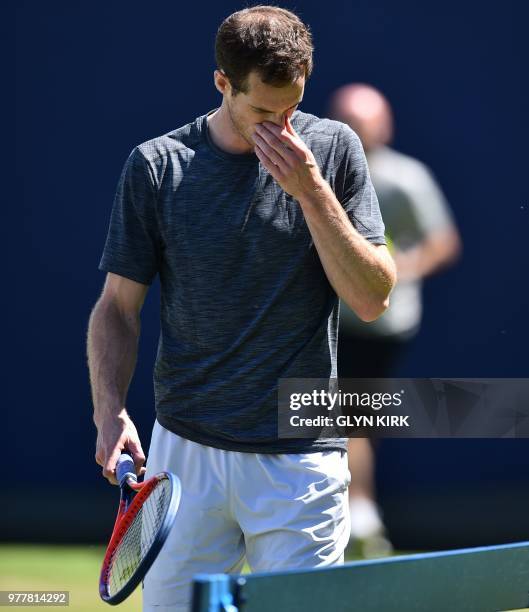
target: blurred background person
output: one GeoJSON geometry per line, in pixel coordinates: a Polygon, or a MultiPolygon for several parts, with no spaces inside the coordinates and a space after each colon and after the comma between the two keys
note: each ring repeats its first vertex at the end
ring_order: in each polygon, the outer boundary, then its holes
{"type": "MultiPolygon", "coordinates": [[[[330,117],[348,124],[359,135],[364,148],[386,229],[386,240],[397,265],[398,282],[391,295],[389,309],[375,322],[364,324],[345,304],[341,303],[338,351],[338,373],[343,378],[390,377],[401,354],[419,330],[422,316],[422,279],[455,262],[461,250],[461,242],[448,203],[429,169],[421,162],[390,148],[394,130],[392,110],[386,98],[374,87],[364,84],[348,84],[335,91],[330,100],[330,117]]],[[[351,482],[349,493],[351,520],[351,540],[358,542],[360,552],[365,556],[377,556],[389,553],[391,547],[385,536],[383,523],[375,499],[373,450],[369,438],[350,439],[348,451],[351,482]]]]}

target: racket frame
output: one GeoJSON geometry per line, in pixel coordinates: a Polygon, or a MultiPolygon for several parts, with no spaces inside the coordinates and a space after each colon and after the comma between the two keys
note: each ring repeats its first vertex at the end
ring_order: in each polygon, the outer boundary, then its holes
{"type": "Polygon", "coordinates": [[[138,483],[134,477],[128,477],[120,484],[121,494],[118,512],[111,537],[104,558],[100,575],[99,592],[102,600],[111,605],[117,605],[126,599],[135,589],[145,576],[156,558],[172,527],[178,510],[181,496],[181,485],[179,479],[170,472],[162,472],[142,483],[138,483]],[[149,550],[127,582],[122,589],[113,595],[108,594],[108,576],[113,556],[124,535],[138,513],[143,503],[158,483],[164,479],[168,479],[171,484],[171,499],[162,523],[149,550]]]}

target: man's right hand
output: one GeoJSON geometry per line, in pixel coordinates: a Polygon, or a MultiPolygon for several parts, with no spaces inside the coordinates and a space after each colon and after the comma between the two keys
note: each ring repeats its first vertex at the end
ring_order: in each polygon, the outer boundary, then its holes
{"type": "Polygon", "coordinates": [[[145,458],[136,428],[124,408],[116,415],[109,416],[96,423],[98,433],[97,438],[95,460],[102,468],[103,476],[108,479],[111,484],[118,485],[115,475],[115,469],[117,461],[123,450],[129,452],[134,461],[137,475],[145,473],[145,458]]]}

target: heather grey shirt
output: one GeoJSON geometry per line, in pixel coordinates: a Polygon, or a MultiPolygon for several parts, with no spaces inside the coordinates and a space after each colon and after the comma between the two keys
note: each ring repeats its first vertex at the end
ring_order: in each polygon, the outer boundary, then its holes
{"type": "MultiPolygon", "coordinates": [[[[187,125],[136,147],[125,164],[117,191],[100,269],[149,285],[158,273],[161,281],[161,332],[154,374],[157,419],[166,428],[183,437],[205,445],[230,450],[254,452],[305,452],[345,448],[345,440],[285,440],[277,438],[277,381],[284,377],[336,377],[338,299],[325,274],[298,202],[283,191],[253,154],[230,154],[217,148],[209,137],[206,114],[187,125]]],[[[360,140],[348,126],[297,111],[292,118],[293,127],[312,151],[321,170],[357,230],[373,243],[384,244],[384,228],[360,140]]]]}
{"type": "MultiPolygon", "coordinates": [[[[385,223],[386,235],[397,250],[405,251],[416,246],[435,233],[453,225],[453,219],[448,203],[430,171],[422,162],[382,145],[367,154],[368,165],[385,223]]],[[[341,305],[340,320],[341,328],[351,334],[380,339],[387,338],[404,341],[414,336],[419,329],[422,316],[422,282],[418,280],[398,281],[391,294],[390,306],[379,319],[371,323],[362,322],[345,304],[341,305]]]]}

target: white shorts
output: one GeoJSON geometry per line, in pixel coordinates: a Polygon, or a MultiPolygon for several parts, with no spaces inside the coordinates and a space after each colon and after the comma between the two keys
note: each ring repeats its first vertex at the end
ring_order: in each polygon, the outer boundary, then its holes
{"type": "Polygon", "coordinates": [[[148,458],[146,478],[160,471],[171,471],[181,479],[182,497],[175,524],[157,559],[144,580],[143,597],[143,612],[187,611],[190,607],[192,578],[198,573],[240,573],[246,558],[252,571],[265,571],[328,566],[343,563],[344,551],[349,539],[349,518],[347,490],[350,479],[345,451],[338,450],[301,454],[257,454],[222,450],[193,442],[172,433],[155,422],[148,458]]]}

